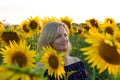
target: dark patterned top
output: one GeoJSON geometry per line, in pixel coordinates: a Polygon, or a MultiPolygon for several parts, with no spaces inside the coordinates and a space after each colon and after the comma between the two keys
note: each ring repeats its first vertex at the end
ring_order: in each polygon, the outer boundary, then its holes
{"type": "MultiPolygon", "coordinates": [[[[68,80],[88,80],[88,76],[83,62],[82,61],[78,61],[78,62],[65,66],[64,68],[66,72],[67,73],[67,72],[72,71],[77,71],[73,73],[68,77],[68,80]]],[[[53,75],[53,77],[48,76],[47,73],[47,69],[44,75],[46,77],[48,77],[48,80],[56,80],[58,79],[55,79],[53,75]]],[[[59,80],[63,80],[65,79],[61,79],[59,80]]],[[[66,75],[67,75],[67,74],[66,74],[66,75]]]]}

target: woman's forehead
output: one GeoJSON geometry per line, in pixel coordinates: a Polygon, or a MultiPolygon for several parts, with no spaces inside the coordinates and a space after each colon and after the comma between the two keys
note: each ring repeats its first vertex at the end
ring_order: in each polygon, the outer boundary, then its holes
{"type": "Polygon", "coordinates": [[[67,33],[65,28],[63,27],[65,26],[60,26],[59,28],[58,26],[57,33],[67,33]]]}

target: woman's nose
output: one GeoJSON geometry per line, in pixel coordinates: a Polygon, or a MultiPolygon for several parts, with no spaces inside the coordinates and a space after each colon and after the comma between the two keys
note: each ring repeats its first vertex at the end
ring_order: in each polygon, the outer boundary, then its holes
{"type": "Polygon", "coordinates": [[[68,40],[69,39],[65,36],[63,36],[62,39],[62,41],[67,42],[68,40]]]}

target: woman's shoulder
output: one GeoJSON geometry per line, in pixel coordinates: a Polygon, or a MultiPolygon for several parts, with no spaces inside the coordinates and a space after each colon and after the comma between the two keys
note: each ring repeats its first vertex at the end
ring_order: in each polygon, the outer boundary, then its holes
{"type": "Polygon", "coordinates": [[[66,65],[74,64],[75,63],[80,61],[80,59],[78,57],[66,56],[66,65]]]}
{"type": "Polygon", "coordinates": [[[68,57],[71,58],[68,62],[67,66],[66,64],[65,67],[65,68],[67,71],[72,70],[85,70],[86,69],[85,66],[84,62],[82,62],[79,58],[75,57],[68,57]]]}
{"type": "Polygon", "coordinates": [[[74,62],[77,62],[81,60],[77,57],[71,57],[74,62]]]}
{"type": "Polygon", "coordinates": [[[66,73],[71,71],[75,71],[75,73],[71,74],[68,78],[68,80],[74,80],[72,79],[77,80],[87,80],[88,76],[86,69],[83,62],[78,59],[79,58],[74,57],[73,59],[75,59],[77,61],[75,62],[65,66],[64,68],[65,68],[66,73]]]}

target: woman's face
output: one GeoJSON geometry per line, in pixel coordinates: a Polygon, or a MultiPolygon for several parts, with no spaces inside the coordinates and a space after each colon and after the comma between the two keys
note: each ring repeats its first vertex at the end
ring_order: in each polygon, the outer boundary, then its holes
{"type": "Polygon", "coordinates": [[[52,46],[55,50],[60,51],[66,51],[68,47],[68,35],[64,27],[62,26],[58,28],[55,41],[53,42],[52,46]]]}

